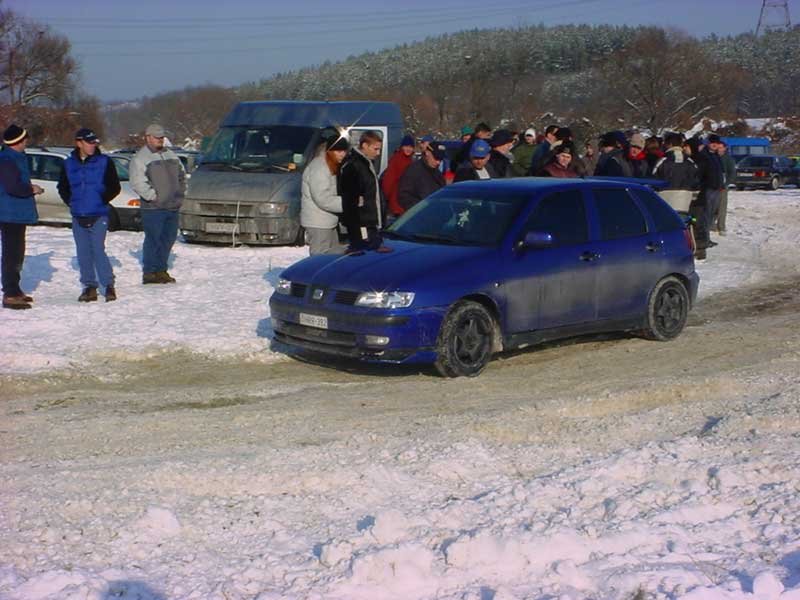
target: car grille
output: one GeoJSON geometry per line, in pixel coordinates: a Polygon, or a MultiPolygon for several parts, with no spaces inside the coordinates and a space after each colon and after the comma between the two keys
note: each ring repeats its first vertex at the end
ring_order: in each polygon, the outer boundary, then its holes
{"type": "Polygon", "coordinates": [[[292,282],[291,285],[291,295],[298,298],[302,298],[305,297],[307,286],[306,284],[292,282]]]}
{"type": "Polygon", "coordinates": [[[235,217],[249,217],[256,216],[254,205],[242,203],[226,203],[208,202],[198,201],[199,210],[202,214],[211,216],[237,218],[235,217]]]}
{"type": "Polygon", "coordinates": [[[335,303],[347,305],[354,305],[360,294],[360,292],[356,292],[344,290],[340,290],[335,292],[334,301],[335,303]]]}

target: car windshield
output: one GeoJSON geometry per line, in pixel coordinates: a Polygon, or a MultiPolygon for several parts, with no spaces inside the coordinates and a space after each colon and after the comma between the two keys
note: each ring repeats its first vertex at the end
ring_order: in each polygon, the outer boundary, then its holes
{"type": "Polygon", "coordinates": [[[455,190],[444,190],[433,195],[414,206],[387,229],[387,236],[429,243],[461,245],[494,246],[498,245],[519,212],[528,200],[526,196],[484,194],[468,193],[455,190]]]}
{"type": "Polygon", "coordinates": [[[117,172],[120,181],[129,181],[129,164],[130,160],[128,157],[116,156],[111,156],[113,162],[117,172]]]}
{"type": "Polygon", "coordinates": [[[203,158],[202,164],[204,168],[249,171],[292,171],[303,162],[303,158],[315,132],[315,128],[279,125],[271,126],[252,127],[242,126],[221,128],[211,140],[208,151],[203,158]]]}
{"type": "Polygon", "coordinates": [[[772,159],[769,157],[752,157],[747,157],[742,160],[739,166],[746,167],[753,167],[770,168],[772,165],[772,159]]]}

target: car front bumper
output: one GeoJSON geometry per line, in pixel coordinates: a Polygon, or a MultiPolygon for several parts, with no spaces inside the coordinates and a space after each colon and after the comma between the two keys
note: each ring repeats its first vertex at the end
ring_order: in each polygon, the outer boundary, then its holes
{"type": "Polygon", "coordinates": [[[307,302],[275,294],[270,300],[270,307],[275,340],[296,348],[342,357],[352,358],[369,362],[402,363],[430,363],[436,360],[435,346],[445,309],[432,308],[414,311],[402,310],[395,311],[346,306],[335,308],[311,305],[307,302]],[[305,325],[300,322],[300,313],[326,319],[327,328],[305,325]],[[386,343],[376,343],[374,338],[387,338],[386,343]]]}

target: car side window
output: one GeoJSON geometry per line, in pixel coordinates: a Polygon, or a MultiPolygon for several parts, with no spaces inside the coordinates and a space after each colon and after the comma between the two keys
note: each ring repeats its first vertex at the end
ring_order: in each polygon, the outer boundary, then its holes
{"type": "Polygon", "coordinates": [[[53,156],[40,156],[40,178],[47,181],[58,181],[63,167],[63,160],[61,157],[53,156]]]}
{"type": "Polygon", "coordinates": [[[645,218],[634,201],[625,189],[593,189],[595,201],[600,226],[602,240],[612,240],[643,235],[647,233],[647,226],[645,218]]]}
{"type": "Polygon", "coordinates": [[[637,188],[630,190],[634,195],[645,207],[651,215],[657,231],[670,231],[684,228],[684,224],[682,220],[672,208],[662,199],[653,192],[647,189],[637,188]]]}
{"type": "Polygon", "coordinates": [[[570,190],[547,195],[541,199],[526,223],[525,232],[534,231],[551,233],[555,246],[562,246],[583,243],[588,240],[588,229],[582,191],[579,190],[570,190]]]}

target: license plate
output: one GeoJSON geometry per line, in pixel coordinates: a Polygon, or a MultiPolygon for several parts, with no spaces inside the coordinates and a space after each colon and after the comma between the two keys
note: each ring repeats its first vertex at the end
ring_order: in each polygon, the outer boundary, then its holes
{"type": "Polygon", "coordinates": [[[299,313],[299,320],[300,324],[311,327],[326,329],[328,328],[328,322],[327,317],[323,316],[307,314],[308,313],[299,313]]]}
{"type": "Polygon", "coordinates": [[[238,225],[234,223],[205,223],[205,231],[209,233],[231,233],[238,232],[238,225]]]}
{"type": "Polygon", "coordinates": [[[743,173],[739,173],[739,177],[745,178],[749,177],[753,177],[753,175],[752,173],[748,173],[742,172],[743,173]]]}

